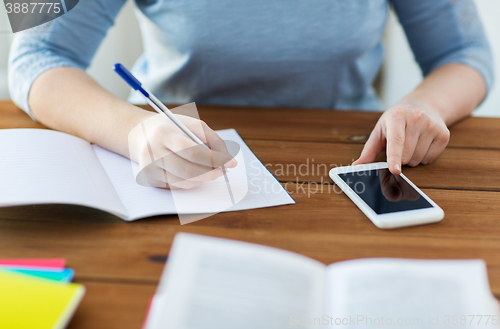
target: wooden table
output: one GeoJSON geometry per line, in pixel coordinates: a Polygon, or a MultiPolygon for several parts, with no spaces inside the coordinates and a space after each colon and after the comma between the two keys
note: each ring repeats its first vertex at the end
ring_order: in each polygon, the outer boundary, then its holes
{"type": "MultiPolygon", "coordinates": [[[[76,272],[75,281],[87,286],[87,292],[69,328],[113,329],[140,328],[150,298],[154,292],[174,235],[180,231],[223,237],[278,247],[309,256],[326,264],[348,259],[368,257],[441,258],[481,258],[487,261],[491,287],[494,294],[500,297],[500,119],[482,118],[469,118],[452,127],[450,145],[432,165],[404,169],[405,174],[445,210],[445,219],[438,224],[387,231],[378,230],[345,195],[334,192],[327,172],[332,165],[348,165],[358,156],[367,137],[381,113],[346,111],[200,107],[200,117],[215,129],[235,128],[257,156],[285,186],[298,204],[294,205],[219,214],[182,227],[175,216],[159,217],[126,223],[113,216],[96,210],[73,206],[32,206],[0,209],[0,258],[43,257],[64,257],[76,272]]],[[[0,102],[0,128],[42,128],[10,102],[0,102]]]]}

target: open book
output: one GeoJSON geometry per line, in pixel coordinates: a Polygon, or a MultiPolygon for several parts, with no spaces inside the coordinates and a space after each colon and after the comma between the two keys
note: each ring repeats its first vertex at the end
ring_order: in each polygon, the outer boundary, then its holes
{"type": "Polygon", "coordinates": [[[298,327],[317,328],[370,328],[393,327],[427,328],[499,328],[498,302],[490,292],[485,263],[481,260],[415,260],[375,258],[340,262],[328,266],[307,257],[283,250],[247,243],[184,233],[177,233],[173,244],[146,322],[146,329],[181,328],[227,329],[264,328],[294,328],[298,327]]]}
{"type": "Polygon", "coordinates": [[[36,204],[71,204],[91,207],[111,213],[126,220],[134,220],[155,215],[174,214],[200,214],[265,207],[295,203],[291,197],[248,148],[235,130],[226,130],[218,132],[222,139],[236,141],[241,146],[237,158],[239,165],[228,172],[228,179],[233,194],[241,196],[241,200],[229,208],[219,204],[225,200],[220,194],[228,191],[227,185],[223,177],[190,190],[175,191],[143,186],[136,183],[133,166],[138,165],[119,155],[115,154],[74,136],[55,131],[38,129],[9,129],[0,131],[0,207],[36,204]]]}

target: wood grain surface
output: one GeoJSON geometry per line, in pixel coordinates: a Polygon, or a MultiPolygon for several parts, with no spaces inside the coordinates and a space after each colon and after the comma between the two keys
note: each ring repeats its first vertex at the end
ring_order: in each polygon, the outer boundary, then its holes
{"type": "MultiPolygon", "coordinates": [[[[181,227],[176,216],[161,216],[127,223],[109,214],[88,208],[66,205],[45,205],[0,208],[0,258],[64,257],[76,272],[75,281],[85,285],[88,291],[69,328],[140,328],[149,300],[154,292],[165,263],[174,235],[181,231],[246,241],[285,249],[311,257],[327,264],[344,260],[367,257],[392,257],[442,259],[482,258],[487,262],[491,288],[496,297],[500,297],[500,119],[484,118],[469,118],[452,127],[450,145],[432,165],[403,169],[405,174],[444,209],[446,216],[442,223],[388,231],[378,230],[332,182],[327,173],[331,167],[350,164],[359,154],[380,113],[355,111],[335,111],[300,109],[233,108],[204,106],[199,108],[200,117],[215,129],[235,128],[258,157],[286,188],[298,204],[294,205],[219,214],[181,227]]],[[[34,121],[10,102],[0,102],[0,129],[17,128],[46,128],[34,121]]]]}

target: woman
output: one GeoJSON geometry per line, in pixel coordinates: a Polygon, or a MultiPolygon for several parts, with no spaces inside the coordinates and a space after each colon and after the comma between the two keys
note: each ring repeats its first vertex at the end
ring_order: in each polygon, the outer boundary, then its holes
{"type": "MultiPolygon", "coordinates": [[[[308,1],[272,0],[237,1],[136,0],[143,37],[145,52],[134,67],[134,73],[152,93],[166,103],[188,103],[293,107],[375,110],[379,106],[371,86],[383,60],[381,36],[386,22],[389,5],[393,6],[405,30],[416,58],[425,76],[423,82],[411,93],[382,115],[356,163],[372,162],[384,148],[392,174],[400,174],[402,165],[414,166],[432,162],[445,148],[449,139],[448,126],[469,115],[485,97],[493,81],[491,53],[472,0],[312,0],[308,1]]],[[[10,59],[10,87],[13,100],[34,118],[49,127],[75,135],[139,162],[147,147],[139,142],[129,150],[127,139],[132,128],[152,115],[108,93],[84,72],[125,0],[86,0],[80,2],[72,11],[38,29],[40,33],[21,34],[15,38],[10,59]]],[[[181,149],[192,146],[192,142],[182,135],[167,120],[150,129],[154,148],[169,150],[179,155],[175,160],[156,168],[149,173],[151,180],[160,185],[164,183],[165,171],[182,181],[178,187],[188,188],[218,177],[222,171],[214,171],[193,182],[190,178],[207,171],[207,163],[198,159],[197,152],[177,153],[181,149]]],[[[222,150],[214,153],[214,158],[222,163],[228,160],[222,150]]],[[[204,126],[208,139],[216,139],[215,132],[204,126]]],[[[199,122],[181,117],[191,128],[199,122]]],[[[236,166],[235,160],[226,163],[227,167],[236,166]]]]}

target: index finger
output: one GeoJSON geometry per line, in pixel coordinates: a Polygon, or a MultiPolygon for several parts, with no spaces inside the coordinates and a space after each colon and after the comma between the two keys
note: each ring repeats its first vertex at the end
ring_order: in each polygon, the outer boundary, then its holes
{"type": "Polygon", "coordinates": [[[177,155],[193,163],[212,168],[213,167],[220,167],[231,161],[231,157],[228,153],[224,153],[209,149],[206,145],[202,144],[201,145],[194,142],[186,135],[180,133],[169,136],[170,143],[164,145],[177,155]]]}
{"type": "Polygon", "coordinates": [[[239,145],[235,142],[227,143],[214,131],[207,125],[204,125],[203,129],[205,134],[207,144],[212,150],[220,153],[228,155],[231,159],[229,162],[225,163],[225,166],[231,168],[236,166],[237,162],[234,158],[239,150],[239,145]]]}
{"type": "Polygon", "coordinates": [[[401,162],[405,141],[406,121],[402,115],[393,115],[389,116],[386,122],[386,139],[387,143],[386,147],[386,151],[388,167],[392,174],[397,175],[401,174],[401,162]]]}
{"type": "Polygon", "coordinates": [[[219,137],[217,133],[210,128],[206,123],[200,120],[188,116],[178,115],[179,119],[203,142],[213,151],[214,158],[218,158],[216,162],[220,163],[220,166],[224,165],[227,167],[234,167],[238,164],[235,159],[233,159],[237,152],[229,152],[226,143],[219,137]]]}

